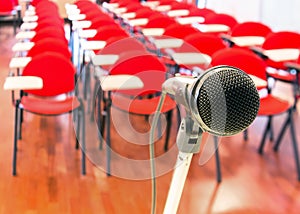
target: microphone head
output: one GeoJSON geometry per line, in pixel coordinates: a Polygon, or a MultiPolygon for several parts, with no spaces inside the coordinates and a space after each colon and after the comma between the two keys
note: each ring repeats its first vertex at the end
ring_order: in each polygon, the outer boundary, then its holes
{"type": "Polygon", "coordinates": [[[208,70],[195,81],[191,86],[190,103],[191,113],[200,125],[203,130],[218,136],[229,136],[234,135],[244,130],[253,122],[257,115],[260,103],[259,95],[253,80],[243,71],[235,67],[222,65],[214,67],[208,70]]]}

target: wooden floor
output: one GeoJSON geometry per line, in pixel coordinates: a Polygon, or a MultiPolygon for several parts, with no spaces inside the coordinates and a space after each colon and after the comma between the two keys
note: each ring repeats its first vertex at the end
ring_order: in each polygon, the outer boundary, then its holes
{"type": "MultiPolygon", "coordinates": [[[[25,113],[23,127],[23,139],[19,141],[18,160],[18,174],[15,178],[11,174],[12,147],[14,114],[10,93],[2,89],[4,80],[8,73],[8,65],[12,55],[11,48],[15,41],[12,28],[8,26],[0,26],[0,116],[0,214],[24,214],[44,213],[81,214],[139,214],[150,213],[151,201],[151,185],[149,164],[148,137],[146,132],[148,125],[143,118],[130,117],[131,126],[135,128],[136,133],[132,134],[124,121],[128,118],[123,114],[115,110],[114,125],[119,128],[112,130],[112,148],[114,152],[112,163],[112,177],[107,177],[105,173],[105,155],[106,148],[98,150],[97,127],[88,119],[89,115],[87,112],[87,154],[89,158],[86,177],[80,174],[80,152],[75,150],[75,141],[72,120],[70,114],[57,117],[43,117],[25,113]]],[[[275,154],[272,149],[272,143],[268,142],[263,157],[256,152],[265,122],[265,118],[257,118],[249,129],[249,140],[245,143],[241,134],[223,139],[220,145],[220,155],[223,180],[219,185],[216,181],[215,159],[211,158],[206,161],[208,156],[202,153],[194,155],[180,203],[178,214],[232,213],[299,213],[300,207],[300,184],[297,180],[289,132],[285,137],[279,152],[275,154]]],[[[167,153],[163,153],[163,141],[159,141],[155,144],[157,157],[157,214],[162,213],[165,204],[177,153],[177,148],[174,144],[176,136],[176,130],[172,129],[171,149],[167,153]]],[[[278,94],[284,97],[290,97],[290,87],[278,84],[278,94]]],[[[299,112],[294,112],[298,140],[300,143],[300,122],[299,112]]],[[[275,134],[278,130],[285,115],[275,118],[275,134]]]]}

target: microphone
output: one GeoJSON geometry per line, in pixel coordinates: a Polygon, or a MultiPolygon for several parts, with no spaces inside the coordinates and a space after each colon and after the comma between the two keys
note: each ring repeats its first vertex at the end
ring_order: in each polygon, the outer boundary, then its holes
{"type": "Polygon", "coordinates": [[[197,78],[187,77],[176,77],[170,78],[164,82],[162,86],[163,92],[174,96],[175,101],[179,104],[182,104],[193,121],[195,121],[202,130],[216,136],[229,136],[234,135],[246,129],[253,122],[257,115],[260,103],[259,95],[253,80],[243,71],[235,67],[224,65],[223,65],[210,68],[197,78]]]}

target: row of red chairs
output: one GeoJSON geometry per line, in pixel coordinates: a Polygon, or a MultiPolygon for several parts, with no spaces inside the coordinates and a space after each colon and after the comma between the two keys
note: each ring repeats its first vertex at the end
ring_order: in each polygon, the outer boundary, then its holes
{"type": "Polygon", "coordinates": [[[30,21],[23,26],[29,23],[30,28],[25,28],[19,33],[23,33],[33,32],[32,36],[17,43],[21,46],[32,42],[33,46],[18,58],[21,60],[25,56],[30,59],[28,63],[24,67],[20,73],[23,78],[17,77],[7,77],[4,88],[8,90],[21,89],[20,97],[14,100],[15,112],[15,121],[13,151],[13,165],[12,174],[17,175],[17,162],[18,142],[22,137],[23,111],[39,115],[48,116],[55,116],[68,113],[72,113],[76,132],[76,147],[79,148],[79,141],[81,141],[82,159],[82,174],[86,174],[85,161],[85,128],[84,109],[83,102],[75,95],[75,68],[71,61],[71,55],[65,35],[64,26],[64,22],[58,12],[58,6],[53,1],[43,0],[38,1],[32,1],[27,10],[31,14],[23,18],[38,19],[35,21],[30,21]],[[32,81],[34,77],[34,82],[25,82],[29,80],[32,81]]]}
{"type": "MultiPolygon", "coordinates": [[[[160,98],[156,93],[160,90],[162,84],[165,80],[167,69],[161,60],[154,54],[148,52],[143,44],[132,36],[132,34],[122,27],[120,23],[108,14],[89,2],[83,1],[76,1],[75,3],[82,14],[86,14],[86,20],[92,21],[91,25],[96,26],[96,33],[93,37],[87,38],[87,42],[92,41],[101,41],[106,43],[101,49],[93,49],[96,55],[101,56],[115,55],[117,58],[115,62],[111,64],[103,62],[102,69],[105,69],[110,76],[135,75],[143,82],[143,88],[138,88],[124,91],[112,94],[102,87],[99,90],[100,79],[105,77],[96,76],[95,80],[94,97],[99,97],[93,101],[93,106],[102,109],[97,111],[96,119],[101,133],[100,140],[100,147],[102,147],[102,138],[104,135],[104,123],[106,128],[106,139],[107,165],[106,169],[109,176],[111,172],[110,160],[111,152],[110,124],[111,119],[110,112],[111,104],[119,108],[134,114],[150,116],[155,110],[160,98]],[[98,17],[104,17],[108,20],[113,20],[110,25],[103,26],[103,23],[97,26],[97,19],[91,19],[88,14],[94,14],[98,17]],[[101,114],[104,109],[107,114],[101,114]],[[89,12],[85,11],[88,6],[89,12]],[[103,109],[100,107],[104,104],[103,109]],[[156,71],[154,75],[152,71],[156,71]],[[136,99],[139,98],[143,97],[143,99],[136,99]]],[[[171,98],[166,98],[165,105],[163,112],[167,114],[168,120],[167,130],[170,132],[172,110],[176,107],[176,103],[171,98]]],[[[167,148],[168,136],[167,134],[165,146],[167,148]]],[[[119,84],[116,89],[123,87],[119,84]]],[[[95,117],[94,112],[91,117],[95,117]]],[[[88,75],[83,75],[87,78],[88,75]]]]}

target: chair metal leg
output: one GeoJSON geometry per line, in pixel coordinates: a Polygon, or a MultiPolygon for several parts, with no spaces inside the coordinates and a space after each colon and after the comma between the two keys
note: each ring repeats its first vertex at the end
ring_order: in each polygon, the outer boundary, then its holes
{"type": "Polygon", "coordinates": [[[172,110],[168,112],[167,113],[166,117],[167,121],[166,134],[166,136],[164,148],[165,151],[169,150],[168,149],[168,147],[170,135],[172,120],[172,116],[173,112],[172,110]]]}
{"type": "Polygon", "coordinates": [[[299,96],[299,85],[298,81],[299,77],[299,73],[296,71],[297,72],[296,76],[296,80],[297,81],[293,82],[293,87],[294,99],[293,110],[296,110],[297,108],[297,103],[299,96]]]}
{"type": "Polygon", "coordinates": [[[98,101],[100,105],[98,105],[98,126],[100,130],[100,148],[101,150],[103,145],[104,135],[105,128],[107,121],[106,123],[107,110],[108,112],[107,101],[105,97],[104,99],[104,93],[101,89],[101,92],[97,95],[99,96],[98,101]],[[101,108],[101,100],[103,100],[103,111],[101,108]]]}
{"type": "Polygon", "coordinates": [[[296,164],[297,176],[299,182],[300,180],[300,165],[299,161],[298,146],[296,137],[295,133],[294,124],[292,116],[292,112],[291,112],[292,110],[291,109],[289,113],[290,115],[290,129],[292,140],[294,152],[294,156],[296,164]]]}
{"type": "Polygon", "coordinates": [[[83,77],[83,82],[84,98],[86,101],[88,96],[90,84],[90,71],[89,62],[88,64],[84,65],[86,64],[83,64],[83,68],[82,68],[84,71],[83,75],[82,73],[83,77]]]}
{"type": "Polygon", "coordinates": [[[263,137],[260,143],[260,145],[258,151],[259,154],[263,154],[263,150],[265,143],[268,132],[270,132],[272,117],[273,116],[269,116],[268,119],[268,121],[266,127],[264,131],[263,137]]]}
{"type": "Polygon", "coordinates": [[[83,49],[82,56],[82,62],[80,64],[80,71],[79,69],[81,76],[82,74],[83,69],[85,66],[85,52],[83,49]]]}
{"type": "Polygon", "coordinates": [[[15,15],[17,14],[13,15],[13,27],[14,35],[16,35],[17,21],[17,15],[15,15]]]}
{"type": "Polygon", "coordinates": [[[77,151],[79,148],[80,132],[81,129],[80,128],[81,121],[83,116],[81,113],[81,110],[76,110],[77,120],[77,125],[76,130],[77,128],[76,133],[77,133],[76,140],[76,147],[75,147],[77,151]]]}
{"type": "Polygon", "coordinates": [[[24,113],[23,115],[24,112],[23,109],[19,109],[19,113],[18,117],[19,121],[17,122],[19,122],[18,129],[18,139],[21,140],[22,138],[22,129],[23,117],[24,113]]]}
{"type": "MultiPolygon", "coordinates": [[[[163,118],[159,117],[158,119],[157,128],[157,134],[158,138],[162,137],[162,120],[161,119],[163,118]]],[[[146,117],[146,118],[149,118],[148,114],[146,117]]],[[[149,121],[148,119],[146,120],[149,121]]]]}
{"type": "Polygon", "coordinates": [[[86,175],[86,150],[85,133],[85,114],[84,116],[85,112],[83,103],[80,99],[81,107],[80,106],[81,121],[82,125],[81,130],[82,134],[81,143],[82,162],[81,163],[82,167],[81,165],[82,171],[82,175],[86,175]]]}
{"type": "Polygon", "coordinates": [[[274,133],[272,123],[272,118],[270,122],[270,127],[269,131],[270,135],[269,139],[272,143],[274,139],[274,133]]]}
{"type": "Polygon", "coordinates": [[[282,139],[283,136],[289,124],[290,126],[290,130],[292,141],[293,148],[294,152],[294,156],[297,173],[298,181],[300,181],[300,166],[298,150],[298,146],[296,137],[295,132],[294,124],[292,115],[293,113],[293,108],[291,108],[288,113],[288,116],[282,128],[278,138],[274,147],[273,146],[274,151],[278,151],[280,143],[281,143],[282,139]]]}
{"type": "Polygon", "coordinates": [[[222,176],[220,162],[219,154],[218,145],[218,138],[217,136],[213,136],[214,140],[215,152],[216,168],[217,176],[217,181],[219,184],[222,180],[222,176]]]}
{"type": "Polygon", "coordinates": [[[106,115],[107,115],[106,122],[106,142],[107,146],[106,150],[107,154],[107,164],[106,162],[107,168],[106,166],[107,173],[106,171],[107,176],[110,176],[111,174],[111,140],[110,135],[111,137],[110,128],[111,110],[111,93],[112,92],[108,91],[107,103],[106,104],[107,108],[106,115]]]}
{"type": "Polygon", "coordinates": [[[17,155],[18,145],[17,147],[18,139],[18,135],[19,131],[18,131],[20,123],[19,122],[19,101],[16,102],[15,111],[15,118],[14,131],[14,135],[13,150],[13,154],[12,169],[12,173],[14,177],[17,173],[16,167],[17,163],[17,155]]]}
{"type": "Polygon", "coordinates": [[[95,82],[93,91],[93,95],[91,99],[91,114],[90,121],[93,122],[94,120],[95,114],[95,110],[97,105],[97,101],[96,96],[98,96],[99,91],[100,83],[99,79],[95,78],[95,82]]]}
{"type": "Polygon", "coordinates": [[[277,139],[275,144],[273,148],[274,151],[278,151],[280,144],[282,140],[284,134],[288,126],[289,125],[291,124],[291,120],[292,116],[290,110],[288,114],[287,118],[282,127],[277,139]]]}
{"type": "MultiPolygon", "coordinates": [[[[97,119],[98,135],[100,143],[99,145],[99,149],[102,150],[103,146],[104,136],[104,132],[106,120],[105,113],[106,115],[106,101],[103,102],[103,106],[104,108],[102,112],[102,100],[104,96],[103,92],[101,89],[98,93],[97,113],[97,119]]],[[[99,88],[100,86],[100,81],[99,83],[99,88]]]]}

